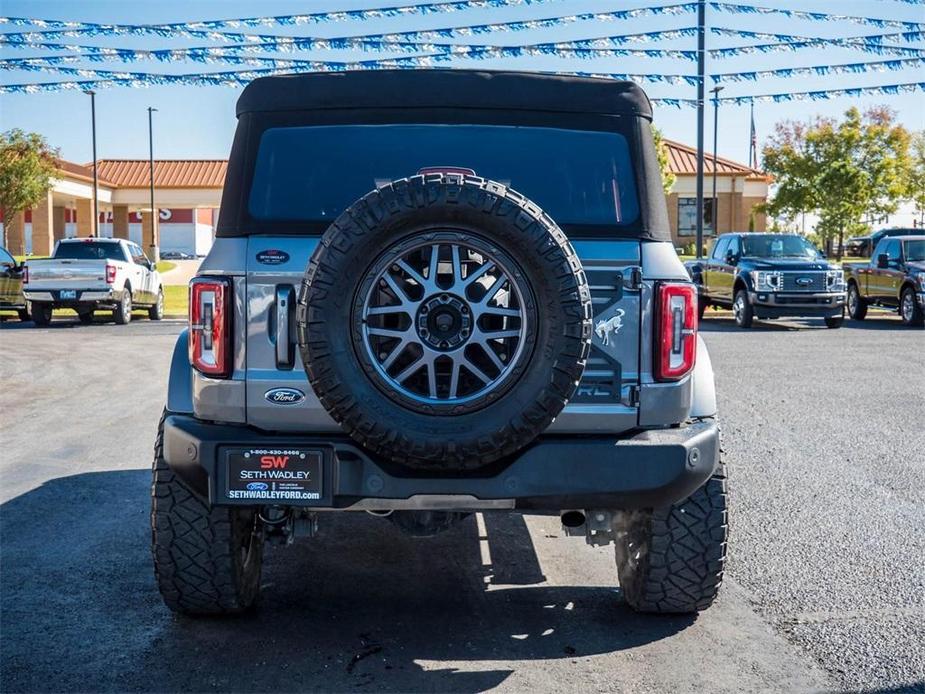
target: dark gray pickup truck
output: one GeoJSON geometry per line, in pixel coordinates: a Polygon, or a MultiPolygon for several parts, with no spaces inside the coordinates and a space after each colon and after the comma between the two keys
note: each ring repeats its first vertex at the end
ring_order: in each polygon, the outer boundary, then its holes
{"type": "Polygon", "coordinates": [[[731,233],[718,237],[708,258],[686,262],[686,267],[699,292],[701,318],[707,306],[731,308],[737,325],[743,328],[751,327],[753,320],[784,317],[822,317],[827,327],[836,329],[842,325],[845,302],[845,286],[842,268],[830,263],[804,238],[795,234],[731,233]]]}
{"type": "Polygon", "coordinates": [[[869,263],[848,263],[844,265],[848,286],[848,315],[855,320],[862,320],[866,317],[868,306],[875,306],[896,310],[905,326],[920,327],[925,325],[925,235],[907,235],[903,236],[884,236],[878,243],[869,263]]]}
{"type": "Polygon", "coordinates": [[[433,70],[309,74],[259,79],[246,88],[237,104],[238,125],[229,163],[216,242],[190,287],[190,321],[173,354],[167,405],[156,439],[151,515],[155,572],[167,606],[191,615],[235,612],[249,608],[258,596],[264,543],[321,533],[331,513],[368,512],[414,535],[436,534],[475,511],[559,514],[566,532],[595,545],[614,543],[621,594],[635,610],[691,613],[713,603],[723,575],[727,527],[725,470],[721,461],[712,365],[697,332],[697,293],[672,247],[646,95],[633,83],[520,73],[433,70]]]}

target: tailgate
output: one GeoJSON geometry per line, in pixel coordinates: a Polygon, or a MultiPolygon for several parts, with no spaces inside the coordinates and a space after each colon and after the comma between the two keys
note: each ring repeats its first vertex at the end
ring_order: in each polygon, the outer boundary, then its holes
{"type": "Polygon", "coordinates": [[[94,288],[98,285],[107,287],[105,277],[106,260],[51,260],[28,261],[29,279],[26,289],[30,291],[54,289],[85,289],[94,288]]]}
{"type": "MultiPolygon", "coordinates": [[[[332,420],[312,392],[303,368],[295,339],[295,300],[307,263],[318,242],[318,237],[285,237],[251,236],[248,240],[246,297],[247,324],[246,373],[247,420],[250,425],[273,431],[341,432],[340,427],[332,420]],[[288,323],[288,333],[280,336],[279,325],[288,323]]],[[[578,242],[574,244],[585,268],[592,295],[594,320],[591,351],[583,379],[574,397],[550,428],[551,433],[616,433],[636,427],[638,420],[636,395],[639,383],[640,293],[639,283],[640,247],[636,240],[578,242]]]]}

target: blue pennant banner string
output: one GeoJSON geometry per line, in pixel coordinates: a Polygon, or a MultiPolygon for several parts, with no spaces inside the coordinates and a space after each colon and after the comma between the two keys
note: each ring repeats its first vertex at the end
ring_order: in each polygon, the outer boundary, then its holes
{"type": "Polygon", "coordinates": [[[772,40],[785,42],[822,41],[841,44],[846,43],[878,44],[887,41],[901,41],[908,42],[921,41],[925,36],[925,30],[920,30],[867,35],[839,38],[812,37],[784,34],[717,27],[711,27],[711,32],[718,35],[729,36],[735,36],[763,40],[772,40]]]}
{"type": "MultiPolygon", "coordinates": [[[[120,87],[140,88],[161,85],[216,86],[243,86],[256,78],[274,74],[291,73],[291,66],[284,69],[271,68],[259,70],[177,75],[159,75],[147,73],[123,73],[118,78],[107,79],[0,85],[0,93],[20,93],[29,94],[67,90],[81,90],[120,87]]],[[[782,102],[812,100],[816,101],[848,96],[856,98],[867,95],[896,95],[925,91],[925,82],[813,91],[727,97],[717,99],[720,104],[745,105],[755,102],[782,102]]],[[[677,108],[697,106],[697,99],[653,98],[653,103],[677,108]]],[[[568,74],[601,77],[613,79],[643,78],[651,76],[609,73],[573,72],[562,71],[553,74],[568,74]]],[[[405,62],[379,61],[362,68],[367,69],[387,69],[412,67],[405,62]]],[[[323,71],[345,71],[353,68],[351,64],[343,63],[339,64],[327,63],[323,71]]],[[[677,76],[689,83],[693,76],[677,76]]]]}
{"type": "Polygon", "coordinates": [[[445,0],[441,2],[433,2],[368,9],[317,12],[304,14],[200,21],[151,25],[122,25],[17,17],[0,17],[0,23],[18,26],[33,26],[52,29],[61,29],[75,33],[61,35],[97,35],[130,34],[170,36],[186,29],[213,29],[264,26],[287,26],[385,18],[454,13],[467,10],[545,4],[553,0],[445,0]]]}
{"type": "Polygon", "coordinates": [[[710,8],[722,12],[736,14],[763,15],[782,15],[788,17],[814,21],[845,21],[857,24],[881,27],[896,27],[914,31],[923,28],[925,24],[918,22],[835,14],[778,8],[774,8],[721,2],[710,2],[710,8]]]}
{"type": "Polygon", "coordinates": [[[806,75],[855,74],[875,72],[897,71],[916,67],[925,68],[925,55],[923,57],[832,65],[786,68],[746,72],[712,74],[711,78],[714,83],[741,82],[754,82],[760,79],[771,78],[787,78],[806,75]]]}
{"type": "MultiPolygon", "coordinates": [[[[367,37],[344,37],[328,38],[306,37],[284,37],[272,35],[249,35],[245,43],[209,48],[231,51],[274,49],[280,51],[305,50],[355,50],[376,51],[389,50],[402,52],[440,51],[450,53],[463,53],[470,48],[479,50],[536,47],[591,48],[609,48],[622,46],[627,44],[676,39],[696,35],[696,26],[676,29],[610,36],[557,43],[534,44],[527,46],[497,46],[409,41],[386,35],[378,35],[367,37]]],[[[24,44],[15,42],[8,44],[3,43],[4,34],[0,34],[0,45],[30,49],[38,47],[49,48],[66,45],[50,43],[24,44]]],[[[153,54],[157,53],[174,56],[185,48],[161,51],[148,51],[153,54]]],[[[88,52],[97,52],[98,47],[85,46],[81,50],[88,52]]]]}
{"type": "MultiPolygon", "coordinates": [[[[258,60],[262,62],[245,64],[268,65],[265,69],[208,73],[204,75],[176,75],[142,72],[110,71],[54,65],[23,64],[19,62],[9,66],[5,60],[0,60],[0,69],[12,69],[54,73],[103,81],[139,83],[144,82],[151,85],[176,84],[189,84],[191,80],[203,79],[211,83],[217,80],[224,82],[242,76],[248,80],[267,75],[312,72],[342,72],[350,70],[368,70],[401,69],[426,66],[430,65],[429,56],[405,56],[393,59],[354,61],[318,61],[245,58],[249,61],[258,60]]],[[[597,77],[641,83],[659,83],[696,85],[698,78],[694,75],[680,75],[580,72],[569,71],[555,74],[564,74],[597,77]]],[[[66,57],[58,56],[51,59],[66,57]]]]}
{"type": "Polygon", "coordinates": [[[925,49],[915,48],[875,42],[865,42],[862,37],[854,37],[843,39],[834,38],[796,37],[785,35],[714,27],[710,30],[717,35],[759,39],[773,39],[776,43],[738,46],[707,50],[709,57],[720,59],[747,54],[793,51],[817,47],[839,47],[873,54],[912,57],[925,55],[925,49]]]}
{"type": "MultiPolygon", "coordinates": [[[[355,35],[341,38],[385,40],[397,41],[402,40],[429,41],[447,38],[460,38],[499,32],[513,32],[562,26],[583,21],[610,22],[642,16],[663,15],[678,15],[694,12],[697,3],[689,3],[603,12],[593,12],[545,18],[422,30],[418,30],[378,34],[355,35]]],[[[252,35],[234,32],[203,30],[196,28],[188,28],[174,31],[171,35],[229,42],[248,43],[288,37],[274,35],[252,35]]],[[[72,31],[44,31],[0,34],[0,43],[21,44],[42,42],[48,39],[79,35],[72,31]]]]}
{"type": "Polygon", "coordinates": [[[97,55],[101,59],[115,59],[127,62],[152,59],[167,62],[183,59],[189,59],[219,62],[222,55],[244,51],[256,52],[272,49],[282,52],[305,50],[348,49],[378,52],[438,53],[449,59],[453,57],[466,57],[479,60],[503,57],[516,57],[528,55],[548,55],[589,59],[600,57],[621,57],[628,56],[677,58],[696,61],[696,52],[670,49],[631,50],[620,47],[630,44],[692,36],[696,34],[696,27],[677,29],[570,41],[566,42],[503,46],[499,45],[410,42],[405,41],[397,42],[353,38],[339,39],[297,38],[293,37],[256,44],[156,50],[137,50],[61,44],[31,44],[30,49],[66,50],[97,55]]]}

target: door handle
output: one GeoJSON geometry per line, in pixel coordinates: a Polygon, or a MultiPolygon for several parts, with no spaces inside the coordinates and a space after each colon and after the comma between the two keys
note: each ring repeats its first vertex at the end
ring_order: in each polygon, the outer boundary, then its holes
{"type": "Polygon", "coordinates": [[[277,285],[276,290],[276,300],[275,304],[276,316],[276,363],[278,368],[285,369],[292,369],[294,365],[294,346],[291,333],[295,305],[294,298],[294,288],[290,285],[277,285]]]}

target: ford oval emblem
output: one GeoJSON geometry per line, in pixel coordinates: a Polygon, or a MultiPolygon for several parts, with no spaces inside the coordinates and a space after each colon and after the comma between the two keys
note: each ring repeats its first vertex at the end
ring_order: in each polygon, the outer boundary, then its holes
{"type": "Polygon", "coordinates": [[[808,286],[813,284],[813,279],[808,277],[801,277],[796,279],[796,283],[800,286],[808,286]]]}
{"type": "Polygon", "coordinates": [[[276,388],[265,392],[265,399],[272,404],[283,405],[293,405],[298,404],[304,401],[305,397],[304,393],[298,389],[290,388],[276,388]]]}
{"type": "Polygon", "coordinates": [[[251,482],[246,485],[247,490],[252,491],[266,491],[268,488],[268,484],[263,482],[251,482]]]}

